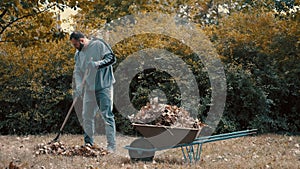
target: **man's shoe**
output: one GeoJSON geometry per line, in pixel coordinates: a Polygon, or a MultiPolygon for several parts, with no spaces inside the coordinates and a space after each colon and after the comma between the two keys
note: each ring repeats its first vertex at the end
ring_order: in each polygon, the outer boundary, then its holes
{"type": "Polygon", "coordinates": [[[107,150],[109,153],[115,153],[116,151],[116,149],[114,148],[108,147],[107,150]]]}
{"type": "Polygon", "coordinates": [[[85,143],[84,146],[86,147],[90,147],[90,148],[94,146],[90,143],[85,143]]]}
{"type": "Polygon", "coordinates": [[[96,144],[95,144],[91,147],[94,149],[101,149],[101,147],[100,147],[96,144]]]}

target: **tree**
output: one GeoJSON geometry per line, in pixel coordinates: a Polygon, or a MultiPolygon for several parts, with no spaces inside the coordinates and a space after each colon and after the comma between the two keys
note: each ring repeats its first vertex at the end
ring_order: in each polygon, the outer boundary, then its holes
{"type": "Polygon", "coordinates": [[[0,38],[1,42],[13,42],[17,45],[21,45],[25,47],[32,45],[37,44],[43,41],[50,41],[61,38],[65,35],[61,30],[57,29],[57,22],[53,12],[54,9],[63,10],[65,6],[58,1],[54,0],[44,1],[39,0],[25,1],[21,1],[17,0],[9,1],[5,0],[0,2],[0,38]]]}

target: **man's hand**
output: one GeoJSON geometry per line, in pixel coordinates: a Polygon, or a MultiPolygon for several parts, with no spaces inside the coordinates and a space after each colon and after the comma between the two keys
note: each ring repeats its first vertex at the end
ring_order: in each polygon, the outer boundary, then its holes
{"type": "Polygon", "coordinates": [[[89,61],[88,64],[88,69],[91,69],[89,70],[94,69],[97,67],[95,62],[93,61],[89,61]]]}

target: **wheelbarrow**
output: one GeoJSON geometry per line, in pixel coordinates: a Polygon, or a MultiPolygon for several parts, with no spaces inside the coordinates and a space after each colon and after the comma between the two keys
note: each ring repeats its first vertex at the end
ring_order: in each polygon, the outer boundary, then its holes
{"type": "Polygon", "coordinates": [[[144,136],[135,140],[129,145],[128,145],[123,148],[127,149],[131,160],[134,161],[152,161],[154,157],[156,151],[159,151],[176,148],[181,148],[183,157],[185,161],[190,163],[200,161],[200,158],[202,150],[202,145],[206,143],[224,140],[255,134],[257,131],[257,129],[246,130],[228,133],[209,136],[203,136],[199,137],[202,128],[197,129],[195,128],[182,128],[178,127],[162,126],[143,124],[137,124],[133,123],[132,125],[144,136]]]}

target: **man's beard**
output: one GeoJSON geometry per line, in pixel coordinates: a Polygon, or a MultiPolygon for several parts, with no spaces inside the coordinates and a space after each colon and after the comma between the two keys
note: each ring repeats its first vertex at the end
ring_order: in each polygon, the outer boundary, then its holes
{"type": "Polygon", "coordinates": [[[84,46],[83,42],[82,44],[81,42],[80,45],[78,49],[80,52],[84,46]]]}

